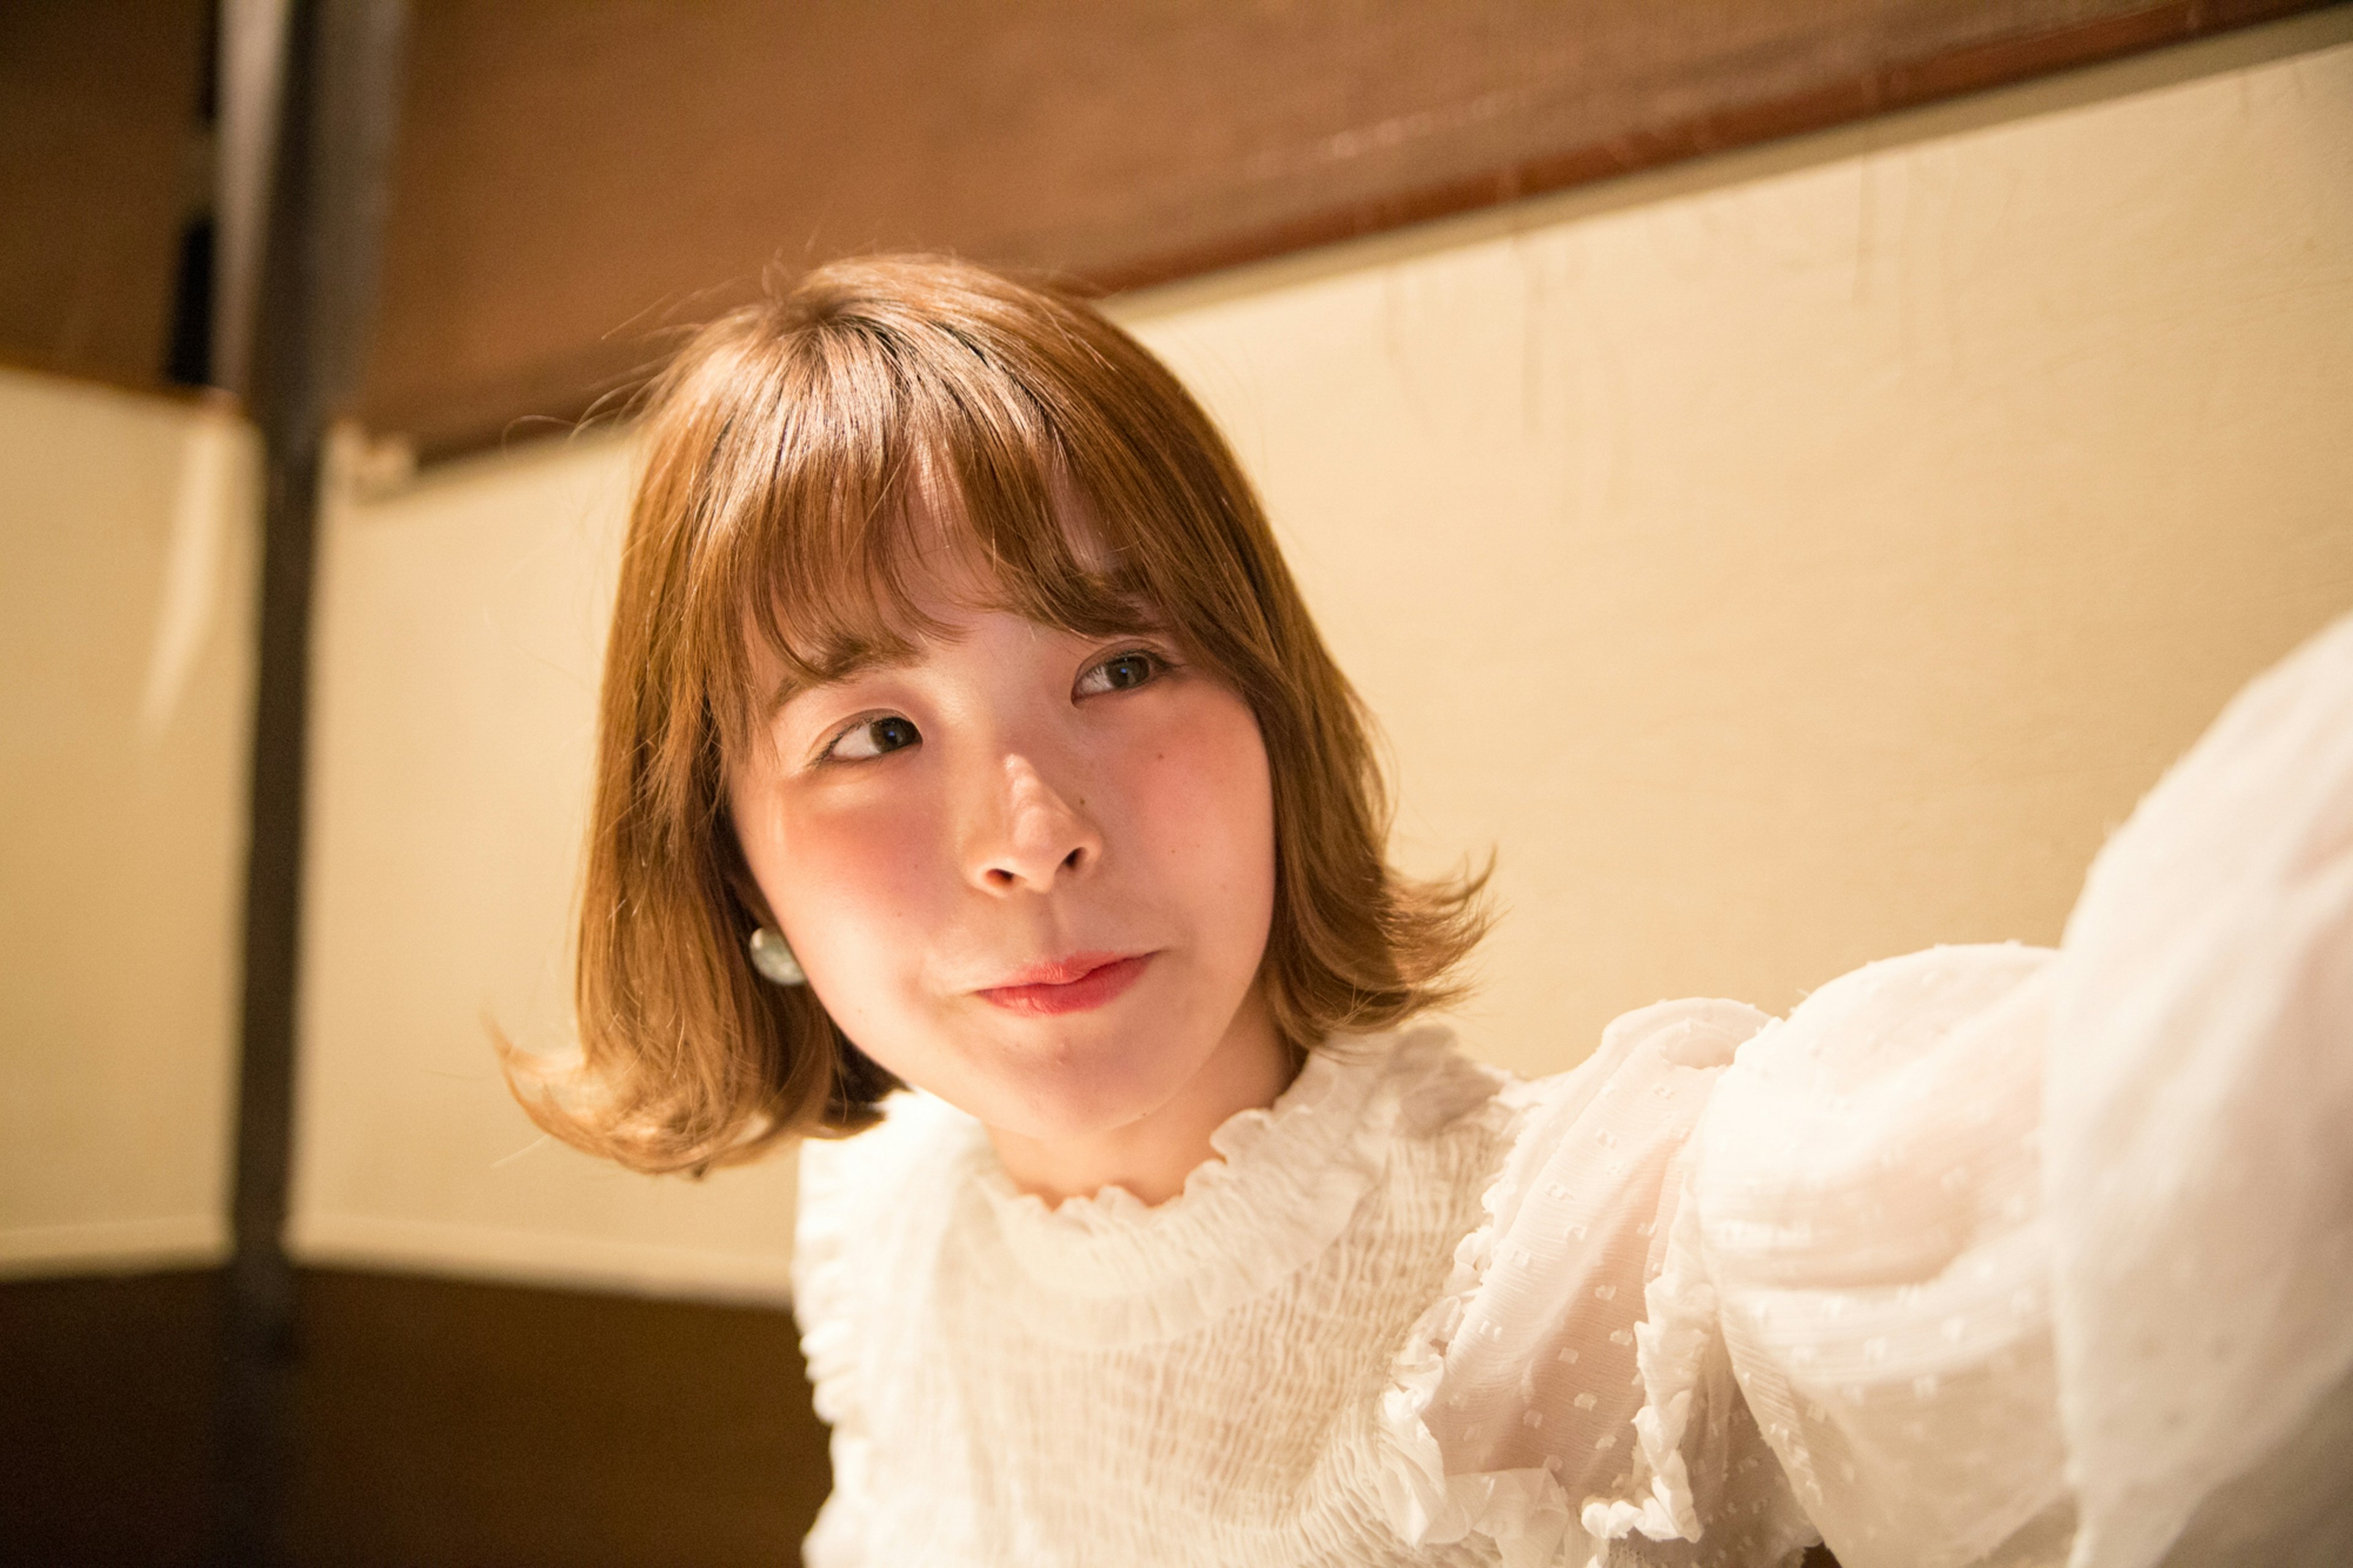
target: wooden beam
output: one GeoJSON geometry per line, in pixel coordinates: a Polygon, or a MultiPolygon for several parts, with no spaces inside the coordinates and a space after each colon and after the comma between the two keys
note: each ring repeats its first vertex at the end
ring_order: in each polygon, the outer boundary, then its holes
{"type": "Polygon", "coordinates": [[[250,409],[264,436],[266,479],[244,946],[242,1022],[222,1426],[226,1466],[220,1562],[263,1566],[282,1561],[281,1523],[290,1472],[289,1407],[295,1356],[293,1275],[282,1244],[290,1164],[308,689],[316,514],[328,425],[353,404],[370,319],[406,18],[406,0],[311,0],[291,9],[281,118],[252,350],[250,409]]]}

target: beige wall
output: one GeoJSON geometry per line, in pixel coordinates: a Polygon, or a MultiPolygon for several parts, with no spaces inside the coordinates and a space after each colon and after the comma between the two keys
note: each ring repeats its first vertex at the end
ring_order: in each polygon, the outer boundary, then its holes
{"type": "Polygon", "coordinates": [[[60,380],[0,371],[0,1273],[213,1261],[226,1247],[252,668],[256,446],[249,430],[227,414],[60,380]]]}
{"type": "Polygon", "coordinates": [[[1124,318],[1207,398],[1257,476],[1325,629],[1397,745],[1406,858],[1429,868],[1495,846],[1505,920],[1467,1031],[1479,1051],[1530,1072],[1577,1060],[1615,1013],[1670,994],[1734,995],[1778,1011],[1848,967],[1941,941],[2053,940],[2100,840],[2236,687],[2353,599],[2353,18],[2342,10],[2301,25],[1464,224],[1451,243],[1388,242],[1134,301],[1124,318]],[[2229,68],[2291,42],[2310,51],[2229,68]]]}
{"type": "MultiPolygon", "coordinates": [[[[2100,837],[2243,679],[2353,599],[2353,18],[2342,11],[2097,73],[1123,301],[1120,313],[1209,400],[1258,478],[1325,629],[1388,728],[1402,783],[1401,854],[1426,868],[1494,847],[1506,914],[1464,1026],[1474,1051],[1533,1072],[1573,1064],[1613,1013],[1670,994],[1730,994],[1778,1008],[1850,965],[1940,940],[2052,939],[2100,837]]],[[[305,1256],[720,1290],[777,1289],[789,1221],[784,1163],[694,1185],[638,1180],[536,1142],[491,1065],[485,1016],[550,1048],[564,1037],[564,950],[594,685],[628,453],[608,440],[483,460],[330,511],[322,613],[296,1245],[305,1256]]]]}

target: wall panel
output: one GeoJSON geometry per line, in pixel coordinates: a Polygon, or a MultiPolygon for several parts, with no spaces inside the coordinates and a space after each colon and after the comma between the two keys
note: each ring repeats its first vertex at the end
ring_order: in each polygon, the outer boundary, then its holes
{"type": "Polygon", "coordinates": [[[258,445],[243,423],[217,408],[0,371],[0,1272],[39,1272],[213,1259],[225,1248],[228,1147],[237,1037],[252,657],[258,445]]]}

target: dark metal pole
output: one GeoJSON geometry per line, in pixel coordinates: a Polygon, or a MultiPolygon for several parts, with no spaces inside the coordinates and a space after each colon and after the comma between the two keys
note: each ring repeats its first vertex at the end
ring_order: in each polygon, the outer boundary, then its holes
{"type": "Polygon", "coordinates": [[[250,365],[249,405],[263,436],[266,474],[247,886],[241,1042],[223,1429],[226,1468],[220,1562],[259,1568],[284,1561],[283,1516],[291,1472],[290,1400],[296,1357],[293,1274],[282,1243],[290,1172],[310,650],[316,517],[328,426],[353,398],[366,351],[396,113],[398,69],[406,21],[406,0],[298,0],[288,17],[286,72],[250,365]]]}

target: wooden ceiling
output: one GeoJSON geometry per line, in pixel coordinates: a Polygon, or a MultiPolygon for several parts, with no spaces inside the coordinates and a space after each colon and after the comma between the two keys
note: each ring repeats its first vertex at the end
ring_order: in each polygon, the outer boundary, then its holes
{"type": "Polygon", "coordinates": [[[198,120],[206,60],[205,0],[0,0],[0,362],[138,386],[156,386],[165,376],[184,226],[206,198],[198,120]]]}
{"type": "MultiPolygon", "coordinates": [[[[859,249],[919,247],[1060,272],[1106,290],[1179,277],[1933,100],[2318,6],[2311,0],[415,0],[373,349],[356,412],[370,427],[444,455],[554,429],[638,382],[687,325],[754,295],[763,278],[859,249]]],[[[161,379],[189,196],[205,59],[203,0],[0,0],[0,360],[151,385],[161,379]]]]}
{"type": "Polygon", "coordinates": [[[702,320],[755,293],[762,273],[874,247],[923,247],[1069,273],[1106,289],[1175,278],[2081,63],[2299,8],[2295,0],[1465,0],[1436,5],[1376,0],[417,0],[375,347],[361,415],[376,430],[408,434],[429,454],[523,435],[634,384],[673,338],[662,329],[702,320]]]}

